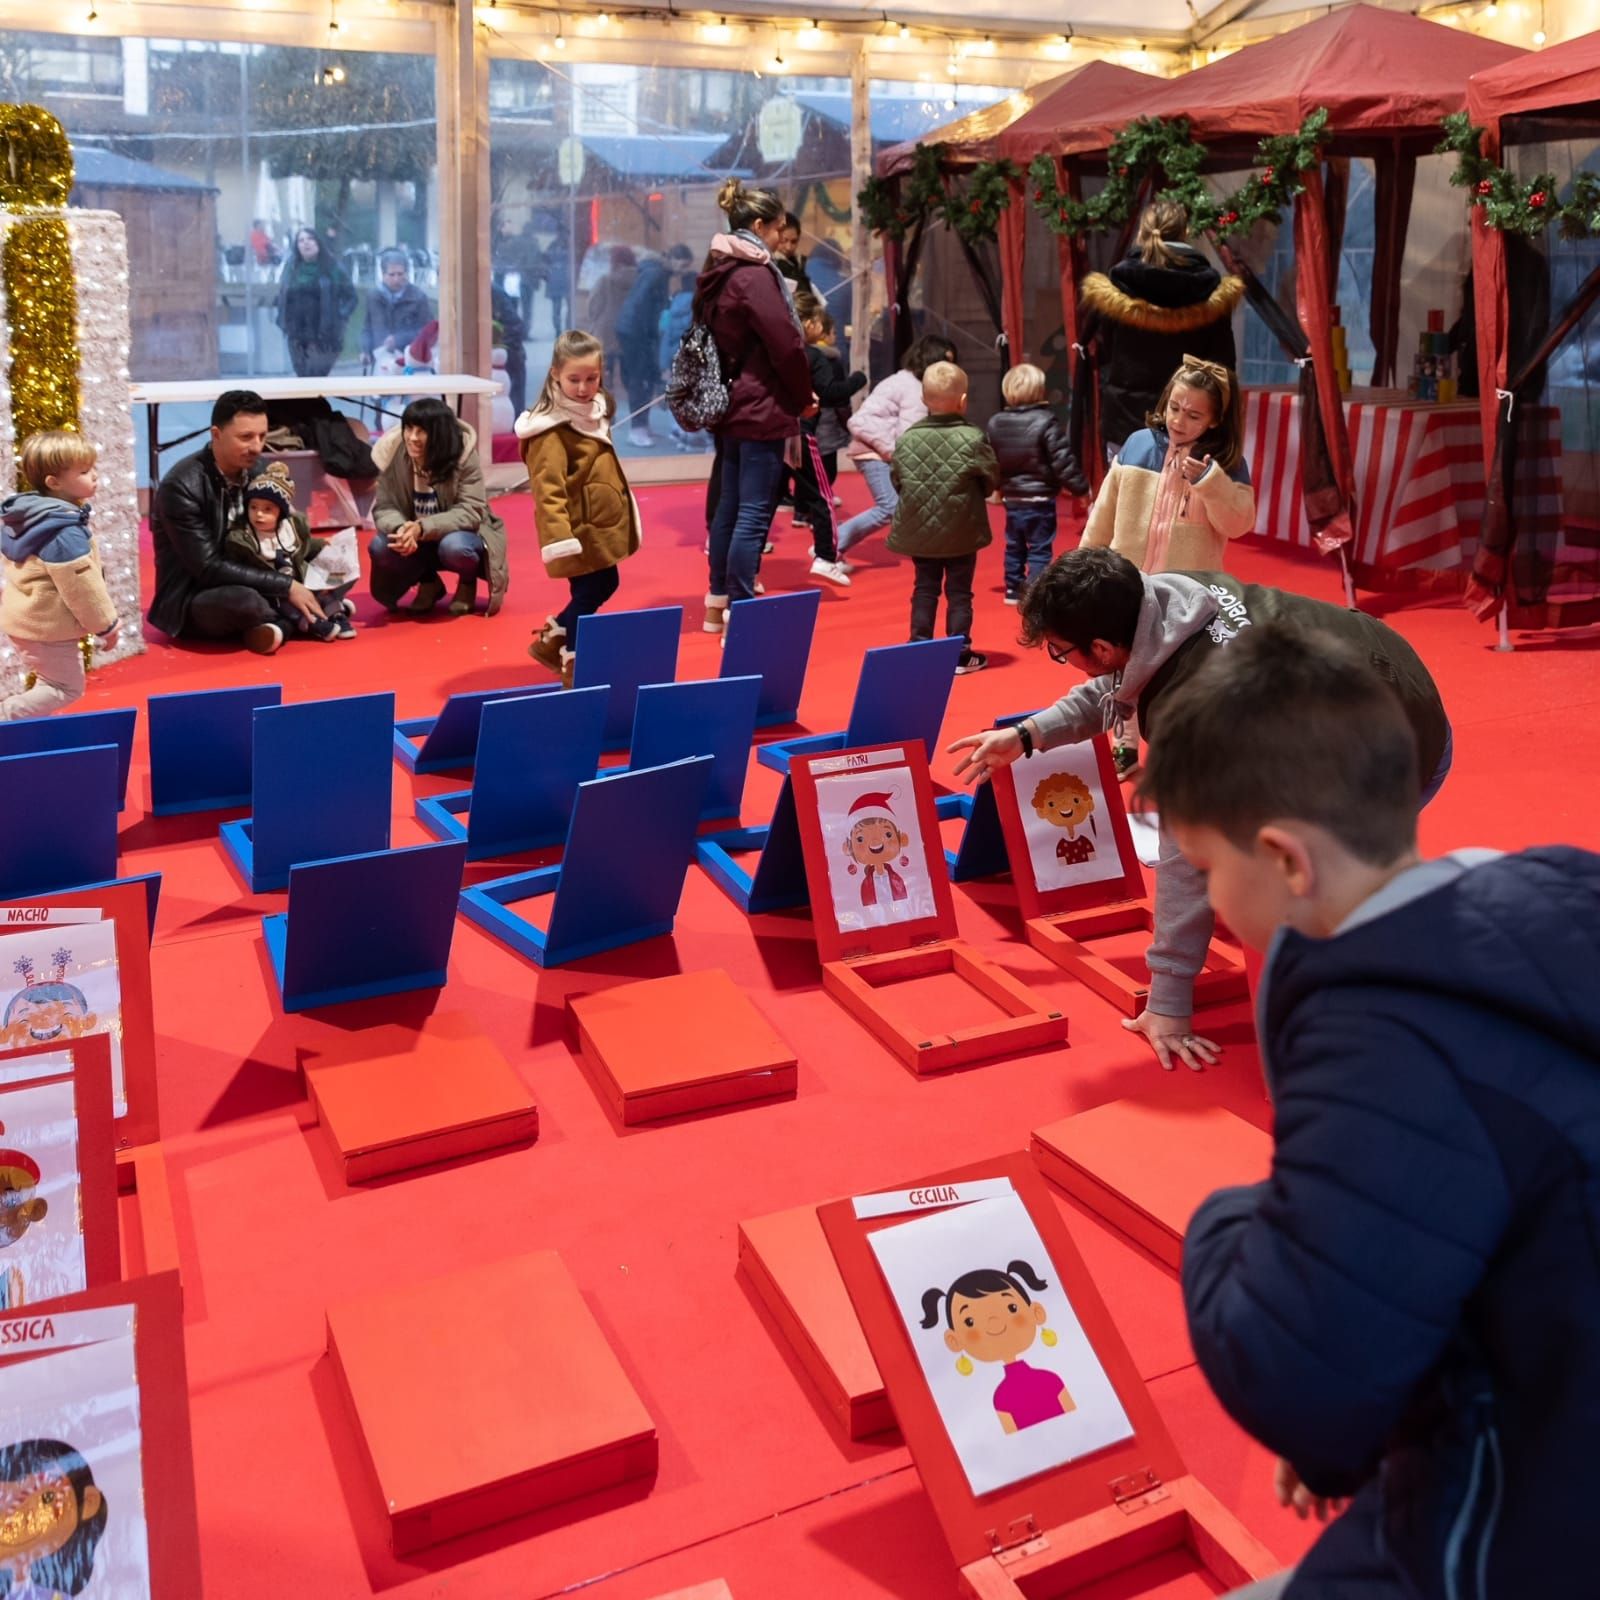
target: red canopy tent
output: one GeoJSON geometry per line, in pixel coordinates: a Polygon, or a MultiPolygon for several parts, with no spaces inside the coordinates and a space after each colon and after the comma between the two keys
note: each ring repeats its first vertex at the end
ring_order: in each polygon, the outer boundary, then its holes
{"type": "MultiPolygon", "coordinates": [[[[1136,116],[1187,117],[1195,137],[1207,146],[1213,167],[1247,166],[1263,136],[1295,133],[1312,110],[1325,106],[1330,114],[1327,156],[1373,158],[1378,206],[1372,316],[1376,383],[1392,377],[1398,334],[1398,285],[1417,156],[1435,148],[1443,116],[1465,107],[1468,76],[1526,52],[1407,14],[1355,4],[1169,81],[1144,85],[1137,104],[1064,108],[1069,114],[1048,127],[1038,116],[1020,119],[1000,136],[1001,155],[1025,162],[1043,150],[1057,157],[1066,184],[1076,183],[1092,155],[1103,157],[1118,131],[1136,116]]],[[[1338,242],[1323,173],[1313,167],[1295,209],[1297,309],[1309,345],[1318,404],[1325,426],[1333,482],[1346,509],[1354,489],[1350,449],[1334,364],[1331,329],[1338,242]]],[[[1348,510],[1316,509],[1307,505],[1334,543],[1350,537],[1348,510]]],[[[1069,330],[1074,328],[1078,262],[1064,259],[1063,288],[1069,330]]]]}
{"type": "MultiPolygon", "coordinates": [[[[1507,594],[1510,550],[1517,531],[1511,522],[1513,462],[1505,458],[1510,407],[1517,402],[1507,393],[1517,375],[1510,370],[1511,329],[1506,235],[1485,224],[1481,211],[1474,208],[1472,219],[1475,306],[1485,458],[1491,488],[1484,533],[1468,599],[1485,616],[1499,608],[1503,623],[1530,627],[1589,622],[1600,616],[1600,596],[1567,597],[1566,604],[1546,605],[1542,594],[1532,599],[1507,594]]],[[[1467,86],[1467,108],[1473,123],[1484,127],[1481,152],[1499,162],[1508,143],[1564,136],[1575,130],[1600,140],[1600,33],[1591,33],[1473,74],[1467,86]]]]}
{"type": "MultiPolygon", "coordinates": [[[[908,172],[920,145],[946,144],[943,169],[954,173],[1004,156],[1000,140],[1021,128],[1052,125],[1068,113],[1095,113],[1116,104],[1127,107],[1129,117],[1155,81],[1149,75],[1098,59],[973,113],[920,139],[891,147],[876,159],[877,176],[888,179],[908,172]]],[[[1002,295],[1002,323],[1011,351],[1023,350],[1022,273],[1027,196],[1023,182],[1011,184],[1011,203],[1001,215],[999,230],[1002,295]]],[[[886,251],[886,270],[897,267],[897,256],[886,251]]],[[[888,285],[888,302],[895,304],[895,285],[892,278],[888,285]]]]}

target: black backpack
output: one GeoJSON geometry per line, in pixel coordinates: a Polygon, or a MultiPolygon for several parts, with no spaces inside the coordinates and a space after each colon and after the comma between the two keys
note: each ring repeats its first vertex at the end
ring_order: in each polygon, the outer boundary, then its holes
{"type": "Polygon", "coordinates": [[[698,432],[716,427],[726,415],[731,397],[731,385],[723,370],[720,354],[710,331],[704,323],[695,320],[682,337],[668,369],[664,398],[673,417],[685,432],[698,432]]]}

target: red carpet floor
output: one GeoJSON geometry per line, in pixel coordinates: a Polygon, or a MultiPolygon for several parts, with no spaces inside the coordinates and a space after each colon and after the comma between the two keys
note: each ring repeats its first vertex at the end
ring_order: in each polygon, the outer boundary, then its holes
{"type": "MultiPolygon", "coordinates": [[[[1217,1070],[1163,1077],[1115,1017],[1026,946],[1004,886],[957,888],[960,932],[1070,1013],[1072,1046],[918,1082],[823,993],[805,914],[744,918],[696,868],[690,872],[675,936],[543,974],[461,921],[445,991],[288,1020],[275,1009],[258,918],[283,896],[248,897],[224,862],[213,817],[150,820],[142,722],[123,840],[123,870],[165,873],[154,971],[162,1108],[181,1250],[206,1591],[233,1600],[272,1596],[543,1597],[583,1588],[604,1600],[636,1600],[721,1575],[741,1598],[952,1594],[955,1572],[903,1447],[843,1444],[733,1269],[740,1218],[870,1188],[1024,1145],[1034,1126],[1122,1094],[1159,1092],[1178,1104],[1222,1103],[1263,1126],[1267,1115],[1244,1006],[1210,1020],[1228,1050],[1217,1070]],[[660,1473],[653,1485],[571,1504],[399,1562],[388,1554],[381,1516],[324,1352],[324,1306],[372,1287],[412,1283],[418,1321],[452,1316],[428,1295],[429,1280],[453,1267],[549,1246],[560,1251],[660,1429],[660,1473]],[[297,1056],[379,1023],[410,1031],[464,1011],[495,1041],[537,1096],[543,1127],[536,1146],[365,1187],[345,1186],[302,1101],[297,1056]],[[800,1054],[796,1099],[622,1133],[601,1105],[562,1042],[563,997],[623,980],[709,966],[726,967],[800,1054]]],[[[1596,636],[1531,641],[1511,657],[1491,652],[1492,634],[1442,602],[1391,610],[1443,683],[1456,733],[1456,771],[1423,825],[1427,847],[1600,841],[1595,794],[1596,636]]],[[[500,618],[397,622],[367,611],[356,643],[294,645],[273,659],[154,643],[148,656],[98,677],[86,706],[140,703],[152,692],[281,679],[289,700],[393,687],[401,716],[430,713],[450,691],[536,680],[523,651],[530,627],[559,601],[536,561],[527,500],[502,502],[512,533],[513,589],[500,618]]],[[[1190,1358],[1174,1277],[1063,1200],[1063,1210],[1190,1468],[1285,1560],[1303,1548],[1308,1532],[1270,1501],[1270,1461],[1221,1416],[1190,1358]]],[[[851,591],[826,590],[802,719],[816,731],[842,726],[863,648],[904,638],[911,574],[873,542],[851,591]]],[[[718,650],[699,629],[703,573],[697,487],[643,491],[647,546],[625,569],[620,605],[686,604],[680,677],[713,675],[718,650]]],[[[1070,677],[1013,643],[996,546],[983,557],[976,632],[993,670],[956,682],[945,733],[953,736],[1054,697],[1070,677]]],[[[1334,570],[1255,547],[1239,549],[1241,573],[1337,599],[1334,570]]],[[[413,793],[453,786],[394,772],[395,844],[418,842],[413,793]]],[[[804,581],[803,543],[780,517],[779,550],[765,565],[770,590],[804,581]]],[[[752,762],[745,820],[767,819],[777,782],[752,762]]],[[[534,1364],[561,1329],[529,1326],[523,1359],[534,1364]]],[[[1177,1573],[1157,1592],[1169,1600],[1215,1590],[1177,1573]]]]}

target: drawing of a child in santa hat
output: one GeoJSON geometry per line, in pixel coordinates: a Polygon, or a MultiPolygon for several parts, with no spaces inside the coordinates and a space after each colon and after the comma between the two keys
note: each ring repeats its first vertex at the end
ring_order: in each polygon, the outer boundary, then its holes
{"type": "Polygon", "coordinates": [[[890,899],[898,902],[909,897],[904,877],[895,868],[907,866],[910,859],[902,854],[910,841],[892,816],[892,791],[875,791],[860,795],[849,808],[849,815],[854,818],[844,842],[844,851],[851,861],[849,873],[862,872],[861,903],[868,908],[878,904],[878,876],[885,878],[890,899]]]}

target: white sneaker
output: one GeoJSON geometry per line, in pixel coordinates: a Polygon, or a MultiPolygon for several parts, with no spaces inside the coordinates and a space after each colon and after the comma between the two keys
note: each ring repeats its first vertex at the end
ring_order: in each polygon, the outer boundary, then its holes
{"type": "Polygon", "coordinates": [[[753,593],[758,596],[763,596],[766,592],[764,586],[760,579],[757,578],[753,580],[753,593]]]}
{"type": "Polygon", "coordinates": [[[635,446],[641,448],[654,448],[654,437],[649,431],[633,428],[630,432],[631,443],[635,446]]]}
{"type": "Polygon", "coordinates": [[[820,558],[812,560],[810,568],[810,575],[841,586],[850,586],[851,579],[843,564],[839,562],[830,563],[820,558]]]}
{"type": "Polygon", "coordinates": [[[837,508],[842,507],[842,498],[836,494],[831,497],[833,506],[837,508]]]}

